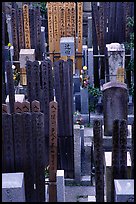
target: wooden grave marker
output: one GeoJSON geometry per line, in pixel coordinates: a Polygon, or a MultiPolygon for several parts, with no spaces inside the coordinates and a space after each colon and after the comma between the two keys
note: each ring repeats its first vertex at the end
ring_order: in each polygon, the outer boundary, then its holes
{"type": "Polygon", "coordinates": [[[54,34],[53,23],[53,7],[52,2],[47,2],[48,10],[48,30],[49,36],[48,34],[49,38],[49,49],[50,55],[49,55],[52,62],[53,62],[53,58],[54,46],[54,37],[53,32],[54,34]]]}
{"type": "Polygon", "coordinates": [[[49,105],[50,106],[49,109],[50,113],[49,122],[49,183],[50,181],[49,188],[49,202],[57,202],[57,198],[56,183],[57,164],[57,131],[58,133],[57,129],[58,125],[57,126],[58,116],[58,103],[55,101],[51,101],[49,105]]]}
{"type": "Polygon", "coordinates": [[[29,18],[29,10],[28,5],[24,4],[26,5],[23,5],[23,12],[24,24],[24,28],[25,42],[25,47],[26,49],[30,49],[31,47],[30,37],[30,33],[29,18]]]}
{"type": "Polygon", "coordinates": [[[83,2],[78,2],[77,5],[78,12],[77,19],[78,24],[77,25],[78,39],[78,50],[79,54],[78,53],[77,63],[76,67],[81,71],[82,67],[82,56],[79,56],[82,55],[82,34],[83,24],[82,26],[83,22],[83,2]]]}

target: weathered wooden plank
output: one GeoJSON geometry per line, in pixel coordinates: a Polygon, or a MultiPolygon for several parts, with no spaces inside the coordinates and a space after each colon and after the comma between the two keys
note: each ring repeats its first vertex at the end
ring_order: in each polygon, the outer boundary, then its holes
{"type": "Polygon", "coordinates": [[[32,82],[33,94],[33,100],[36,100],[41,101],[41,93],[40,78],[40,69],[39,62],[38,61],[34,61],[33,63],[32,76],[32,80],[31,78],[32,82]]]}
{"type": "Polygon", "coordinates": [[[12,64],[11,61],[6,61],[6,65],[7,79],[7,84],[9,97],[9,101],[10,113],[14,113],[14,108],[15,96],[15,92],[13,78],[12,64]]]}
{"type": "MultiPolygon", "coordinates": [[[[50,129],[49,130],[49,181],[52,182],[56,182],[57,165],[57,137],[58,121],[58,106],[57,102],[53,101],[51,101],[50,104],[50,110],[49,125],[50,129]]],[[[49,184],[49,200],[50,202],[57,201],[57,193],[56,188],[52,189],[52,185],[50,186],[49,184]],[[53,197],[52,195],[53,193],[53,197]]]]}
{"type": "Polygon", "coordinates": [[[42,60],[42,50],[41,46],[42,48],[41,35],[41,24],[40,13],[40,9],[41,8],[37,7],[35,9],[35,24],[36,28],[35,26],[36,30],[35,28],[36,42],[36,59],[38,60],[42,60]]]}
{"type": "Polygon", "coordinates": [[[103,159],[104,157],[102,141],[102,121],[98,120],[94,120],[93,126],[94,140],[94,153],[95,169],[95,174],[96,190],[96,202],[104,202],[104,169],[103,165],[104,165],[103,159]]]}
{"type": "Polygon", "coordinates": [[[24,40],[24,34],[23,19],[23,15],[21,7],[20,10],[19,8],[17,12],[18,22],[18,32],[19,46],[19,50],[22,49],[26,48],[25,47],[24,40]]]}
{"type": "MultiPolygon", "coordinates": [[[[59,10],[58,3],[53,3],[53,19],[54,25],[53,23],[54,27],[54,48],[55,52],[58,52],[56,53],[60,52],[60,39],[59,35],[60,37],[59,24],[59,19],[58,12],[59,10]]],[[[54,61],[58,60],[60,58],[60,54],[55,54],[54,57],[55,55],[54,61]]]]}
{"type": "Polygon", "coordinates": [[[30,112],[30,102],[29,101],[26,101],[22,102],[22,112],[30,112]]]}
{"type": "Polygon", "coordinates": [[[40,102],[36,100],[32,101],[31,107],[32,105],[32,111],[35,112],[40,112],[40,102]]]}
{"type": "Polygon", "coordinates": [[[49,83],[48,79],[49,81],[48,68],[48,63],[47,61],[43,61],[41,65],[42,81],[42,89],[43,93],[42,95],[41,110],[44,114],[45,128],[45,136],[48,137],[49,135],[49,83]]]}
{"type": "Polygon", "coordinates": [[[23,12],[24,24],[24,28],[25,42],[25,48],[27,49],[31,48],[30,36],[30,32],[29,17],[29,10],[28,5],[24,4],[23,7],[23,12]]]}
{"type": "Polygon", "coordinates": [[[63,83],[62,70],[63,62],[64,61],[60,60],[54,63],[54,85],[55,89],[56,99],[58,103],[58,117],[59,115],[58,120],[58,135],[60,136],[64,136],[65,132],[64,134],[64,125],[63,114],[63,110],[62,106],[63,108],[62,97],[62,91],[63,83]]]}
{"type": "MultiPolygon", "coordinates": [[[[93,2],[92,3],[92,30],[93,46],[93,54],[96,54],[97,56],[98,52],[98,42],[97,37],[98,39],[96,29],[95,14],[96,16],[95,10],[95,6],[93,2]]],[[[94,58],[94,87],[100,87],[99,72],[99,62],[98,58],[94,58]]]]}
{"type": "Polygon", "coordinates": [[[34,200],[34,166],[33,149],[32,131],[32,117],[31,113],[27,112],[23,112],[25,113],[22,113],[22,125],[23,129],[24,145],[24,171],[25,183],[26,201],[29,202],[33,202],[34,200]]]}
{"type": "MultiPolygon", "coordinates": [[[[77,5],[77,13],[78,11],[77,18],[77,25],[78,39],[78,51],[80,54],[81,55],[82,51],[82,35],[83,29],[82,31],[83,27],[83,2],[78,2],[77,5]]],[[[80,55],[80,58],[78,55],[77,63],[76,67],[80,70],[82,69],[82,58],[80,55]]]]}
{"type": "Polygon", "coordinates": [[[11,14],[11,27],[12,31],[13,41],[14,53],[13,60],[19,60],[19,51],[18,40],[17,25],[17,21],[16,10],[14,9],[12,9],[11,14]]]}
{"type": "Polygon", "coordinates": [[[8,108],[7,104],[2,104],[2,113],[8,113],[8,108]]]}
{"type": "Polygon", "coordinates": [[[29,13],[30,25],[29,23],[30,27],[30,37],[31,45],[31,49],[36,49],[37,41],[36,40],[36,36],[35,31],[36,33],[35,24],[35,10],[31,8],[30,10],[29,8],[29,13]]]}
{"type": "Polygon", "coordinates": [[[33,96],[32,81],[32,76],[33,62],[29,61],[26,62],[26,67],[27,81],[27,91],[28,101],[31,102],[33,101],[33,96]]]}
{"type": "Polygon", "coordinates": [[[15,171],[18,172],[23,172],[24,170],[24,140],[23,135],[22,118],[22,114],[18,112],[17,111],[14,115],[13,113],[13,123],[14,139],[14,147],[15,163],[15,171]]]}
{"type": "MultiPolygon", "coordinates": [[[[55,50],[54,45],[54,34],[53,19],[53,6],[51,2],[47,2],[48,12],[48,30],[49,36],[48,34],[49,40],[49,52],[51,52],[51,53],[55,50]]],[[[53,54],[51,54],[49,55],[52,62],[53,62],[53,54]]]]}
{"type": "Polygon", "coordinates": [[[33,140],[35,140],[35,146],[33,146],[35,154],[35,162],[36,170],[35,168],[36,174],[36,198],[37,202],[44,202],[45,200],[45,157],[48,155],[45,155],[45,144],[44,127],[44,114],[40,112],[33,112],[32,115],[33,127],[32,132],[33,130],[33,140]]]}
{"type": "Polygon", "coordinates": [[[113,128],[112,139],[113,137],[112,142],[112,171],[111,186],[111,201],[115,202],[114,201],[114,179],[120,178],[120,174],[119,170],[120,171],[119,167],[120,157],[119,150],[120,152],[119,148],[120,150],[120,121],[117,119],[113,121],[113,128]]]}
{"type": "Polygon", "coordinates": [[[65,36],[65,3],[59,2],[59,15],[60,29],[60,38],[65,36]]]}
{"type": "Polygon", "coordinates": [[[22,103],[17,101],[17,102],[14,103],[14,112],[17,113],[22,113],[22,103]]]}
{"type": "Polygon", "coordinates": [[[128,133],[127,126],[127,122],[124,118],[124,120],[121,120],[120,123],[120,179],[127,179],[127,137],[128,133]]]}
{"type": "Polygon", "coordinates": [[[2,145],[3,153],[3,165],[2,167],[3,173],[7,173],[9,172],[11,173],[15,171],[14,154],[14,148],[13,139],[12,122],[12,115],[7,113],[2,113],[2,131],[3,137],[2,135],[3,141],[2,145]]]}

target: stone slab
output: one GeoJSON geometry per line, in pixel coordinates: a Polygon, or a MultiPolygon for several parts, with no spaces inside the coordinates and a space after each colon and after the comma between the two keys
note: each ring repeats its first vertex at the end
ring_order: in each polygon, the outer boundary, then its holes
{"type": "Polygon", "coordinates": [[[2,176],[2,202],[25,202],[25,196],[24,179],[24,173],[20,172],[18,173],[3,173],[2,176]]]}
{"type": "Polygon", "coordinates": [[[74,41],[74,37],[61,37],[60,42],[60,48],[61,56],[74,56],[75,54],[74,41]]]}
{"type": "Polygon", "coordinates": [[[115,191],[115,202],[134,202],[134,179],[114,179],[115,191]]]}

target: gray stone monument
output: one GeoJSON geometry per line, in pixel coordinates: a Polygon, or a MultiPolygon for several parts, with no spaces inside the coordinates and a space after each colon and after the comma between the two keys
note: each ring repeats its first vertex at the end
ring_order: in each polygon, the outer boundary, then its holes
{"type": "Polygon", "coordinates": [[[83,59],[82,62],[82,66],[88,66],[87,61],[87,45],[83,45],[82,48],[83,59]]]}
{"type": "Polygon", "coordinates": [[[61,37],[60,42],[60,48],[61,56],[74,56],[75,54],[74,41],[74,37],[61,37]]]}
{"type": "Polygon", "coordinates": [[[81,142],[81,153],[84,154],[84,149],[85,151],[84,146],[84,126],[83,124],[80,128],[80,132],[81,142]]]}
{"type": "Polygon", "coordinates": [[[26,202],[25,200],[25,196],[24,179],[24,173],[20,172],[18,173],[3,173],[2,176],[2,202],[26,202]]]}
{"type": "Polygon", "coordinates": [[[56,176],[57,184],[57,202],[65,202],[65,187],[64,174],[64,170],[57,170],[57,176],[56,174],[57,178],[56,176]]]}
{"type": "Polygon", "coordinates": [[[123,119],[127,120],[128,101],[128,97],[127,86],[125,83],[117,82],[109,82],[105,84],[104,84],[102,89],[103,95],[103,105],[104,123],[104,136],[111,136],[112,134],[112,129],[113,121],[116,119],[123,119]]]}
{"type": "Polygon", "coordinates": [[[74,125],[74,164],[75,180],[76,182],[80,182],[81,180],[81,144],[80,129],[80,125],[74,125]]]}
{"type": "Polygon", "coordinates": [[[109,81],[113,81],[114,82],[118,80],[122,80],[120,81],[124,82],[125,76],[124,72],[122,72],[122,74],[119,79],[118,76],[118,72],[120,68],[124,70],[125,66],[125,49],[124,44],[123,44],[116,43],[106,44],[108,56],[109,69],[109,73],[105,73],[108,75],[109,75],[109,81]]]}
{"type": "Polygon", "coordinates": [[[42,45],[41,43],[42,49],[42,53],[44,57],[45,55],[46,49],[46,45],[45,32],[45,27],[41,26],[41,35],[42,45]]]}
{"type": "Polygon", "coordinates": [[[134,179],[114,179],[115,191],[115,202],[134,202],[134,179]]]}
{"type": "Polygon", "coordinates": [[[92,48],[92,16],[89,16],[88,19],[88,48],[92,48]]]}
{"type": "Polygon", "coordinates": [[[76,92],[80,92],[80,79],[79,75],[74,75],[73,78],[74,88],[73,86],[74,90],[73,89],[74,93],[76,92]]]}
{"type": "MultiPolygon", "coordinates": [[[[108,151],[104,153],[104,158],[105,174],[105,179],[106,187],[105,185],[106,195],[106,202],[111,202],[111,185],[112,169],[112,153],[110,150],[108,153],[108,151]]],[[[127,177],[130,178],[131,178],[131,161],[130,152],[127,152],[127,177]]]]}
{"type": "Polygon", "coordinates": [[[93,56],[93,48],[88,48],[88,73],[90,85],[93,85],[94,83],[94,69],[93,56]]]}
{"type": "Polygon", "coordinates": [[[31,62],[35,61],[35,49],[21,49],[19,54],[20,56],[19,60],[20,62],[20,68],[25,68],[26,66],[26,61],[33,61],[31,62]]]}
{"type": "Polygon", "coordinates": [[[88,88],[84,88],[80,87],[81,97],[81,113],[84,114],[88,114],[89,112],[89,111],[88,108],[89,110],[88,103],[88,88]]]}

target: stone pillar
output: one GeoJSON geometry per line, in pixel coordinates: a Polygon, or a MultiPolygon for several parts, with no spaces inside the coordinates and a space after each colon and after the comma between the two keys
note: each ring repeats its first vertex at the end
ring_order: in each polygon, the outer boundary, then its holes
{"type": "Polygon", "coordinates": [[[26,62],[29,61],[33,61],[31,62],[35,61],[35,49],[21,49],[19,54],[20,58],[19,56],[20,66],[20,84],[23,85],[27,85],[26,72],[26,62]]]}
{"type": "Polygon", "coordinates": [[[90,78],[89,79],[90,85],[93,85],[94,83],[94,68],[93,55],[93,48],[88,48],[88,74],[90,78]]]}
{"type": "Polygon", "coordinates": [[[84,114],[88,114],[89,112],[89,111],[88,108],[89,110],[88,103],[88,88],[84,88],[80,87],[81,95],[81,113],[84,114]]]}
{"type": "Polygon", "coordinates": [[[88,18],[88,48],[92,48],[92,18],[90,15],[88,18]]]}
{"type": "Polygon", "coordinates": [[[12,34],[11,21],[11,16],[7,14],[6,15],[6,20],[8,33],[9,39],[9,44],[10,42],[12,46],[13,44],[13,39],[12,34]]]}
{"type": "Polygon", "coordinates": [[[64,170],[57,170],[57,179],[56,177],[57,181],[57,202],[65,202],[65,187],[64,174],[64,170]]]}
{"type": "Polygon", "coordinates": [[[80,128],[80,132],[81,142],[81,153],[84,154],[84,126],[83,124],[80,128]]]}
{"type": "Polygon", "coordinates": [[[125,49],[124,44],[115,43],[111,43],[106,45],[108,54],[108,60],[109,68],[108,72],[110,72],[105,74],[109,75],[109,81],[113,81],[113,82],[117,81],[120,82],[124,82],[125,78],[125,49]]]}
{"type": "Polygon", "coordinates": [[[82,66],[88,66],[87,61],[87,45],[83,45],[82,48],[83,59],[82,62],[82,66]]]}
{"type": "Polygon", "coordinates": [[[134,179],[116,179],[114,180],[115,192],[115,202],[134,202],[134,179]]]}
{"type": "Polygon", "coordinates": [[[3,173],[2,176],[2,202],[26,202],[25,197],[24,179],[24,173],[20,172],[22,173],[3,173]]]}
{"type": "Polygon", "coordinates": [[[41,46],[42,54],[45,60],[45,58],[46,47],[44,46],[46,46],[45,43],[46,43],[45,36],[45,27],[41,26],[41,39],[42,43],[41,44],[42,48],[41,46]]]}
{"type": "Polygon", "coordinates": [[[74,125],[74,166],[75,180],[76,182],[80,182],[81,180],[81,144],[80,129],[80,125],[74,125]]]}
{"type": "Polygon", "coordinates": [[[103,95],[103,105],[104,123],[104,136],[112,136],[112,127],[114,119],[123,119],[127,120],[128,106],[128,97],[127,86],[125,83],[113,82],[109,82],[105,84],[104,84],[102,89],[103,95]]]}

